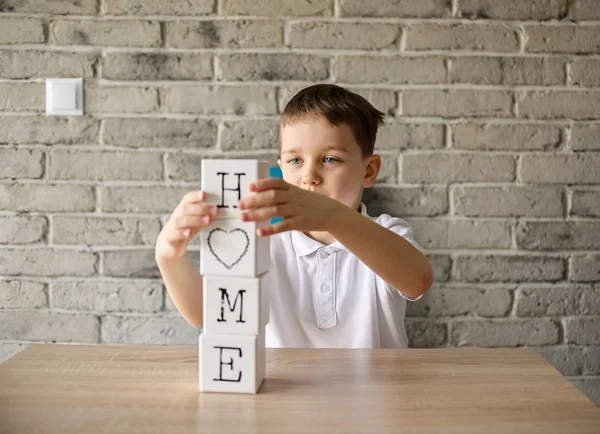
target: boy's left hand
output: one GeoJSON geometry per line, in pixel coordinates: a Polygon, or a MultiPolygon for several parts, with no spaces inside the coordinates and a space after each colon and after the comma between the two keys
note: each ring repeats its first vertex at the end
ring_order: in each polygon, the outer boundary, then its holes
{"type": "Polygon", "coordinates": [[[276,217],[282,217],[283,220],[269,226],[261,228],[256,232],[260,236],[272,235],[289,230],[307,231],[326,231],[332,220],[345,205],[322,194],[302,189],[290,184],[279,178],[265,178],[258,180],[250,185],[250,191],[256,193],[238,201],[238,208],[242,210],[241,219],[246,222],[267,220],[276,217]]]}

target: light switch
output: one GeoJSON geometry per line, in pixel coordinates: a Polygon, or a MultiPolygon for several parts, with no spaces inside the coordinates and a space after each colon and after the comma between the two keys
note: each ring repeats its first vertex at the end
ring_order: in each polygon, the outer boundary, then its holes
{"type": "Polygon", "coordinates": [[[55,78],[46,80],[46,113],[49,115],[75,115],[79,116],[83,115],[83,79],[71,79],[55,78]]]}

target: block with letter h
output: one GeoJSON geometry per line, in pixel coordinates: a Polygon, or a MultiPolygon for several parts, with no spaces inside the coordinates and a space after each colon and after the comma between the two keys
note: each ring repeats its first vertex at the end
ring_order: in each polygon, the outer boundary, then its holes
{"type": "Polygon", "coordinates": [[[264,280],[270,265],[270,242],[268,237],[258,237],[256,233],[258,228],[270,222],[242,222],[236,205],[240,199],[250,194],[248,185],[258,179],[270,176],[268,163],[256,160],[230,160],[204,159],[202,163],[202,188],[206,193],[205,203],[215,205],[219,208],[219,214],[210,225],[202,230],[201,239],[200,271],[203,276],[203,332],[199,337],[199,391],[209,392],[257,393],[265,377],[265,327],[269,320],[268,286],[264,280]]]}

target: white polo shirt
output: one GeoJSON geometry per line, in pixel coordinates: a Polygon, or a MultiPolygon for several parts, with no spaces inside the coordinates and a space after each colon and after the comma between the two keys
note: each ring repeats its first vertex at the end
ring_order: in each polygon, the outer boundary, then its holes
{"type": "MultiPolygon", "coordinates": [[[[406,348],[408,344],[404,323],[406,300],[417,301],[404,296],[385,282],[343,245],[338,240],[327,246],[297,231],[289,231],[271,236],[271,266],[268,277],[270,304],[270,320],[266,328],[266,347],[338,348],[406,348]]],[[[366,205],[360,203],[361,214],[400,235],[422,252],[424,251],[413,239],[412,229],[406,221],[384,214],[375,219],[367,215],[366,205]]]]}

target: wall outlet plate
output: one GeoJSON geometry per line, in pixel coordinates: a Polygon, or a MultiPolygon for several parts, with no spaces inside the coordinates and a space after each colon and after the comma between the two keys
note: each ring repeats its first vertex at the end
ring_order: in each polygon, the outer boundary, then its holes
{"type": "Polygon", "coordinates": [[[46,115],[71,116],[82,116],[84,107],[83,88],[83,78],[48,78],[46,81],[46,115]]]}

